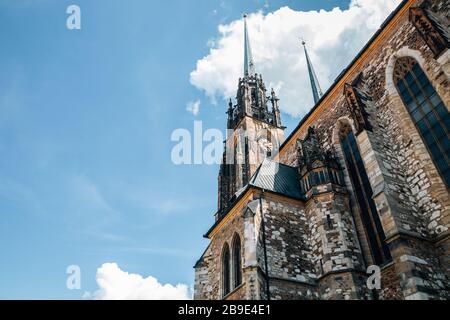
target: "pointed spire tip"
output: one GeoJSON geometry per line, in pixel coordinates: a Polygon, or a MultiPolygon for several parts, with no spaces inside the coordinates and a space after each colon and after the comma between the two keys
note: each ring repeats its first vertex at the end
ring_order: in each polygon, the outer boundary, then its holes
{"type": "Polygon", "coordinates": [[[305,54],[307,65],[310,81],[315,105],[318,101],[319,101],[323,94],[322,93],[319,82],[314,70],[312,63],[310,59],[306,48],[306,44],[303,38],[301,38],[302,44],[304,47],[305,54]]]}
{"type": "Polygon", "coordinates": [[[253,58],[251,50],[250,42],[248,34],[247,23],[247,19],[246,21],[247,14],[245,13],[243,14],[244,20],[244,76],[254,75],[255,73],[253,58]]]}
{"type": "Polygon", "coordinates": [[[303,37],[300,37],[301,42],[304,47],[306,44],[306,43],[303,37]]]}

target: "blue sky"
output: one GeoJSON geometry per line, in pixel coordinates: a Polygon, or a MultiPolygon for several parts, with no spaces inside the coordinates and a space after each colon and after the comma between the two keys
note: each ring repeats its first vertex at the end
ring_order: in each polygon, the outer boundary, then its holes
{"type": "MultiPolygon", "coordinates": [[[[155,276],[162,283],[181,283],[192,284],[194,275],[192,267],[208,242],[201,237],[213,222],[217,190],[217,165],[175,166],[170,159],[172,131],[177,128],[193,129],[193,120],[202,120],[205,128],[224,128],[226,104],[219,100],[216,106],[201,90],[191,84],[189,78],[198,60],[209,53],[208,39],[218,36],[217,26],[239,19],[242,12],[272,12],[285,5],[295,10],[330,9],[336,6],[348,7],[348,1],[292,1],[270,0],[267,7],[263,1],[172,0],[168,1],[0,0],[0,155],[0,298],[55,299],[80,299],[85,291],[96,291],[95,273],[104,262],[116,262],[124,271],[155,276]],[[82,290],[67,290],[66,285],[66,267],[73,264],[80,265],[82,274],[82,290]],[[79,4],[82,14],[82,30],[66,29],[66,7],[71,4],[79,4]],[[186,111],[186,103],[200,99],[202,109],[197,117],[186,111]]],[[[300,120],[283,113],[283,120],[289,132],[300,120]]]]}

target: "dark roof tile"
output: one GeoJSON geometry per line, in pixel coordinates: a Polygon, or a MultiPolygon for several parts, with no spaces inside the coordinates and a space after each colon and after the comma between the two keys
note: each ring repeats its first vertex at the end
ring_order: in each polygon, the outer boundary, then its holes
{"type": "Polygon", "coordinates": [[[269,191],[288,196],[294,198],[301,199],[303,198],[298,179],[297,169],[283,164],[266,159],[260,166],[249,182],[249,185],[269,191]]]}

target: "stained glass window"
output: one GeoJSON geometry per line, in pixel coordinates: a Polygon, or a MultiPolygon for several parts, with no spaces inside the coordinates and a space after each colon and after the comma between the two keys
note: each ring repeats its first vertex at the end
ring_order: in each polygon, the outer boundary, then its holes
{"type": "Polygon", "coordinates": [[[401,97],[407,109],[423,140],[428,149],[437,169],[448,187],[450,186],[450,115],[448,110],[423,71],[417,61],[409,57],[404,57],[397,60],[394,72],[394,81],[401,97]]]}
{"type": "Polygon", "coordinates": [[[374,262],[379,265],[391,259],[390,252],[385,242],[385,235],[373,198],[372,200],[373,192],[359,150],[355,136],[352,131],[350,126],[346,126],[341,132],[341,143],[347,167],[361,215],[361,218],[374,262]]]}

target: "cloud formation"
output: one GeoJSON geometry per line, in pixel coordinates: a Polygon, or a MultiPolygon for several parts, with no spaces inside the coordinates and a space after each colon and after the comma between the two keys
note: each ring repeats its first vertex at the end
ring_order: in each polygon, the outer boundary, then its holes
{"type": "Polygon", "coordinates": [[[145,278],[138,274],[132,274],[121,270],[116,263],[106,263],[97,269],[96,279],[99,289],[93,295],[93,299],[104,300],[186,300],[191,298],[187,285],[181,284],[174,286],[170,284],[162,284],[155,278],[150,276],[145,278]]]}
{"type": "MultiPolygon", "coordinates": [[[[329,11],[295,11],[288,7],[283,7],[267,14],[260,12],[249,15],[248,20],[250,39],[257,72],[262,74],[267,86],[275,89],[281,99],[281,110],[293,116],[302,116],[312,107],[313,103],[305,58],[299,37],[305,38],[311,59],[324,92],[339,74],[348,64],[400,2],[400,0],[352,0],[346,10],[335,8],[329,11]]],[[[197,61],[196,69],[190,73],[190,83],[204,92],[214,103],[217,98],[225,100],[235,96],[238,79],[243,74],[243,19],[219,26],[217,38],[209,42],[211,46],[210,51],[206,56],[197,61]]]]}
{"type": "Polygon", "coordinates": [[[195,100],[197,101],[192,101],[187,103],[186,110],[191,113],[195,116],[197,116],[200,110],[200,104],[201,104],[200,100],[195,100]]]}

